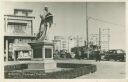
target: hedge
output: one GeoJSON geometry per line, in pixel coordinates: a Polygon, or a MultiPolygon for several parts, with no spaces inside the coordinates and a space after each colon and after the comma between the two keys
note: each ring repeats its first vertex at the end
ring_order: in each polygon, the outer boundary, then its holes
{"type": "Polygon", "coordinates": [[[8,65],[4,66],[4,71],[8,71],[19,70],[27,69],[28,67],[28,65],[26,64],[17,64],[13,65],[8,65]]]}
{"type": "Polygon", "coordinates": [[[57,67],[60,68],[71,68],[68,70],[64,70],[53,72],[45,73],[44,70],[25,70],[23,69],[27,69],[27,64],[14,65],[10,66],[5,66],[5,78],[18,79],[70,79],[74,78],[87,74],[96,72],[97,68],[96,65],[88,64],[82,64],[66,63],[57,63],[57,67]],[[12,69],[9,69],[10,68],[12,69]]]}

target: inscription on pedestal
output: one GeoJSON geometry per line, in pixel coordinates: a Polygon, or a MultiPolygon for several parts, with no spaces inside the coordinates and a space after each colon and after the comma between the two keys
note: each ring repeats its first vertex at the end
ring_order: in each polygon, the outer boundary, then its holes
{"type": "Polygon", "coordinates": [[[45,49],[45,58],[52,58],[52,49],[46,48],[45,49]]]}
{"type": "Polygon", "coordinates": [[[36,48],[34,49],[33,50],[33,58],[42,58],[42,48],[36,48]]]}

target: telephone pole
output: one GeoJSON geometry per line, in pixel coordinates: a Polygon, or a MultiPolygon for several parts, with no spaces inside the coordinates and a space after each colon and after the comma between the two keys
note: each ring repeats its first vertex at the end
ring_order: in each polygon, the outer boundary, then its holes
{"type": "Polygon", "coordinates": [[[86,34],[87,46],[87,59],[89,59],[89,46],[88,43],[89,45],[89,41],[88,37],[89,39],[88,34],[88,19],[87,6],[87,1],[86,4],[86,34]]]}
{"type": "Polygon", "coordinates": [[[86,35],[87,47],[88,49],[88,42],[89,44],[88,35],[88,19],[87,6],[87,1],[86,3],[86,35]]]}
{"type": "Polygon", "coordinates": [[[110,44],[109,46],[110,42],[110,29],[108,29],[108,51],[110,48],[110,44]]]}
{"type": "Polygon", "coordinates": [[[99,46],[100,48],[98,49],[101,49],[101,28],[99,28],[99,46]]]}
{"type": "Polygon", "coordinates": [[[79,47],[79,36],[77,34],[77,47],[79,47]]]}

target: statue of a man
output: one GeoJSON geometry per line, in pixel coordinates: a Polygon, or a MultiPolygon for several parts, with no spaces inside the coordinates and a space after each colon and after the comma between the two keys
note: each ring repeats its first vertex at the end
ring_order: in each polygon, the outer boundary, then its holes
{"type": "Polygon", "coordinates": [[[40,41],[47,40],[47,34],[49,29],[53,23],[53,15],[48,11],[48,7],[44,7],[44,11],[46,12],[46,15],[42,16],[44,15],[40,15],[41,21],[39,29],[39,32],[36,37],[36,40],[42,40],[40,41]]]}

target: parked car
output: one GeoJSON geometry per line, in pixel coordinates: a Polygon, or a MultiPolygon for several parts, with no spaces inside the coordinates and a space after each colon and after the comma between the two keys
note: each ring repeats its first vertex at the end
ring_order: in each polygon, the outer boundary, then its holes
{"type": "Polygon", "coordinates": [[[126,57],[125,59],[126,54],[124,50],[119,49],[116,49],[112,50],[107,51],[107,54],[106,52],[104,59],[108,61],[110,60],[121,61],[125,61],[126,57]]]}

